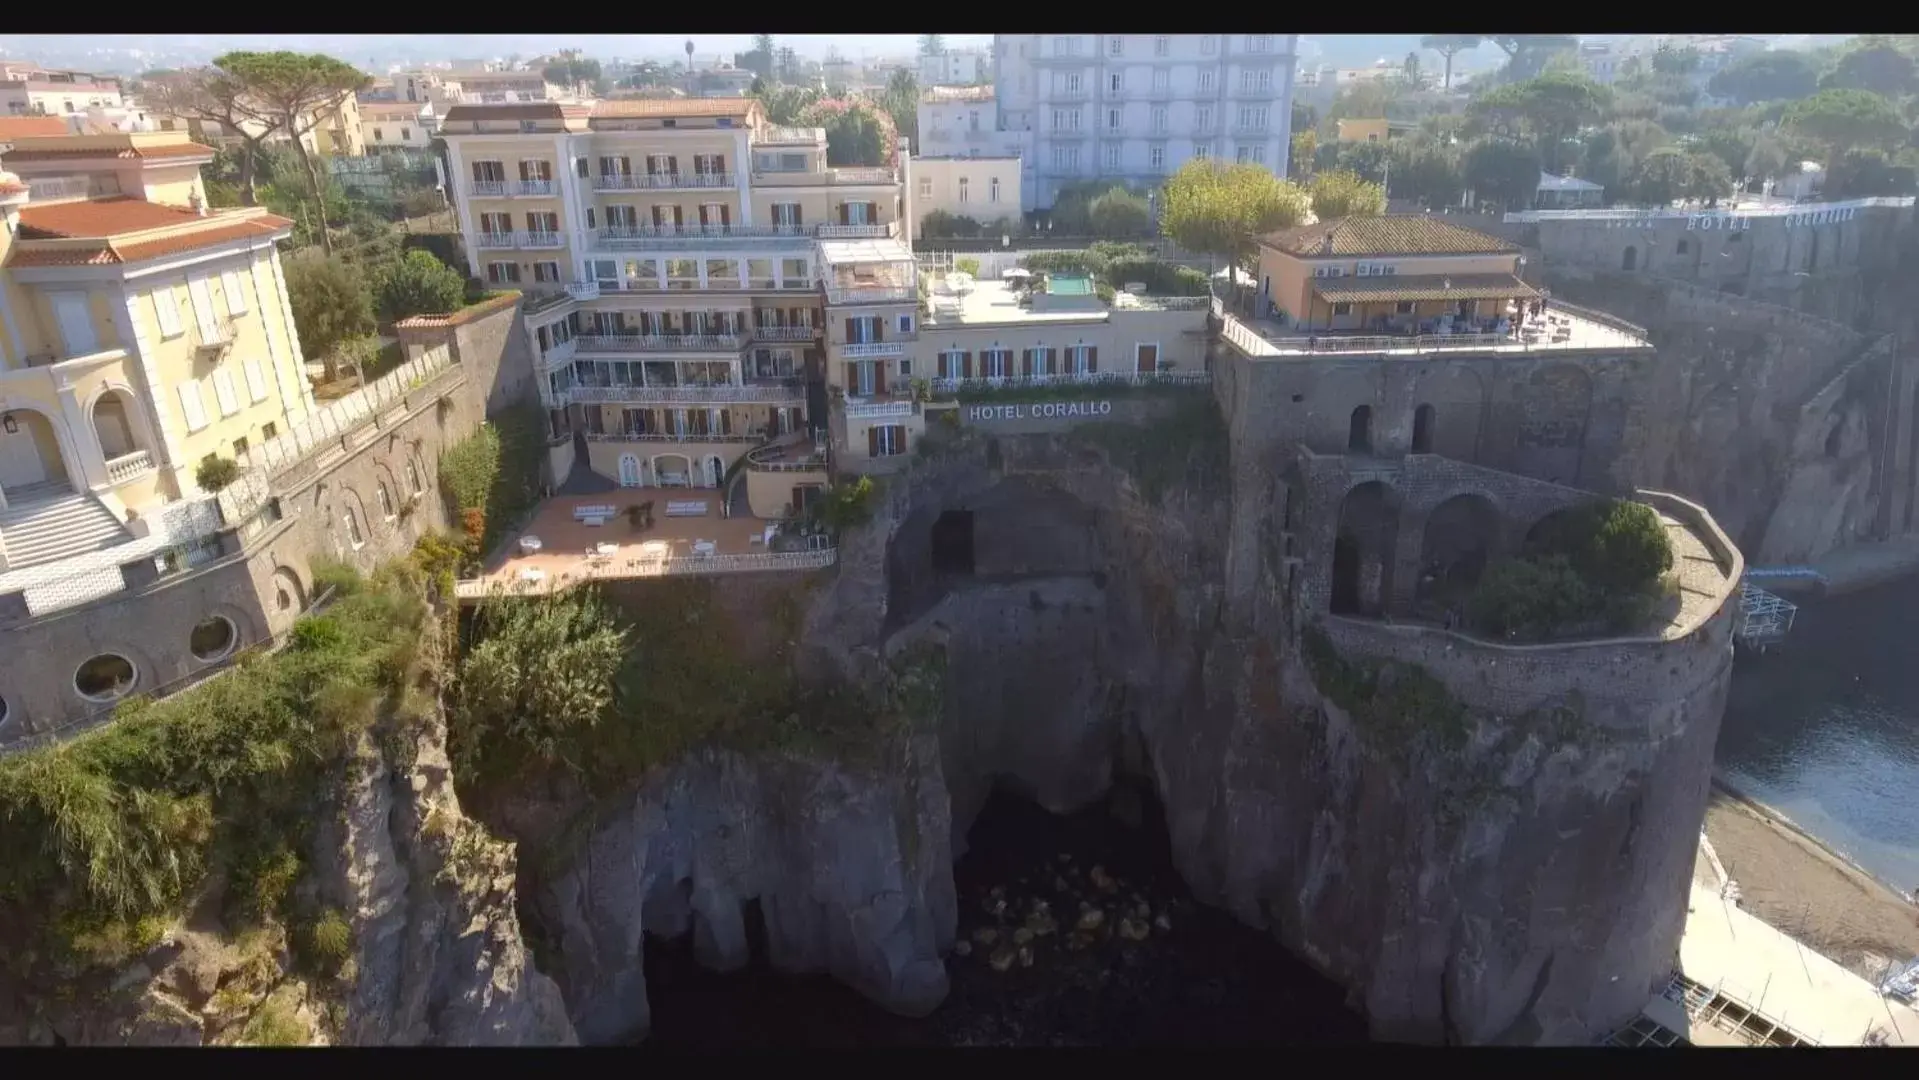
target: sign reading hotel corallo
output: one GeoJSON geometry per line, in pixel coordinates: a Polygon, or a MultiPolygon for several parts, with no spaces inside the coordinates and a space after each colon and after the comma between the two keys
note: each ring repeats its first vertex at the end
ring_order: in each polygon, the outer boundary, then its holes
{"type": "Polygon", "coordinates": [[[1104,400],[1090,401],[1043,402],[963,406],[962,413],[966,421],[975,423],[1033,420],[1096,419],[1110,416],[1113,411],[1112,402],[1104,400]]]}

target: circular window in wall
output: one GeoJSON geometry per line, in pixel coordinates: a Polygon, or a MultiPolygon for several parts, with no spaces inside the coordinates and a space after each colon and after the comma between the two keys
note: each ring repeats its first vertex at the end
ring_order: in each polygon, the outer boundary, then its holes
{"type": "Polygon", "coordinates": [[[212,615],[196,624],[190,632],[189,648],[195,658],[204,662],[213,662],[224,658],[231,653],[237,640],[237,632],[232,622],[224,616],[212,615]]]}
{"type": "Polygon", "coordinates": [[[84,662],[75,672],[74,685],[77,692],[86,700],[104,703],[114,701],[129,693],[137,681],[138,671],[130,660],[117,654],[104,653],[95,656],[84,662]]]}

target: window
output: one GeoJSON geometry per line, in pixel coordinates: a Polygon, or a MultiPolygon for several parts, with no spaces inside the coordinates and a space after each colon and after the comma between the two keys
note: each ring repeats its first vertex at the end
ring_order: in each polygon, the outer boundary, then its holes
{"type": "Polygon", "coordinates": [[[213,380],[217,403],[222,417],[229,417],[237,414],[241,409],[231,373],[224,367],[213,372],[213,380]]]}
{"type": "Polygon", "coordinates": [[[1109,131],[1119,131],[1122,125],[1122,110],[1117,108],[1109,108],[1107,112],[1107,127],[1109,131]]]}
{"type": "Polygon", "coordinates": [[[1402,301],[1397,303],[1395,313],[1399,315],[1410,315],[1415,313],[1415,303],[1411,301],[1402,301]]]}
{"type": "Polygon", "coordinates": [[[402,142],[408,142],[411,138],[411,132],[409,127],[402,127],[401,130],[400,138],[402,142]]]}
{"type": "Polygon", "coordinates": [[[352,547],[357,550],[364,546],[366,541],[361,525],[357,509],[350,505],[346,507],[343,517],[346,532],[352,547]]]}
{"type": "Polygon", "coordinates": [[[1194,126],[1196,131],[1202,133],[1209,131],[1212,125],[1212,107],[1208,105],[1198,105],[1195,110],[1194,126]]]}
{"type": "Polygon", "coordinates": [[[978,110],[969,110],[969,130],[975,132],[980,131],[980,114],[978,110]]]}
{"type": "Polygon", "coordinates": [[[382,515],[385,520],[392,520],[395,516],[395,510],[391,494],[386,484],[382,480],[377,486],[377,497],[382,515]]]}
{"type": "Polygon", "coordinates": [[[1352,306],[1350,302],[1341,302],[1333,304],[1333,316],[1345,316],[1350,315],[1352,306]]]}
{"type": "Polygon", "coordinates": [[[1059,36],[1054,38],[1054,56],[1073,56],[1078,54],[1078,39],[1073,36],[1059,36]]]}
{"type": "Polygon", "coordinates": [[[517,284],[520,280],[520,269],[518,263],[499,262],[487,263],[487,271],[488,281],[493,284],[517,284]]]}
{"type": "Polygon", "coordinates": [[[1201,52],[1205,55],[1213,55],[1217,53],[1218,49],[1218,39],[1216,35],[1203,35],[1201,39],[1201,52]]]}
{"type": "Polygon", "coordinates": [[[542,283],[557,283],[561,280],[557,262],[548,261],[534,263],[534,281],[542,283]]]}
{"type": "Polygon", "coordinates": [[[1123,72],[1114,72],[1109,74],[1109,93],[1115,96],[1123,96],[1124,88],[1123,72]]]}
{"type": "Polygon", "coordinates": [[[1123,38],[1117,35],[1110,35],[1108,39],[1108,52],[1110,56],[1117,57],[1124,55],[1123,38]]]}
{"type": "Polygon", "coordinates": [[[1263,130],[1267,127],[1268,113],[1267,108],[1263,106],[1243,106],[1238,109],[1238,127],[1247,130],[1263,130]]]}
{"type": "Polygon", "coordinates": [[[152,295],[162,339],[168,339],[180,336],[184,331],[176,295],[171,286],[163,285],[154,290],[152,295]]]}
{"type": "Polygon", "coordinates": [[[1168,110],[1163,106],[1154,106],[1150,112],[1150,120],[1151,130],[1156,133],[1163,134],[1167,130],[1168,110]]]}
{"type": "Polygon", "coordinates": [[[1246,45],[1247,51],[1257,53],[1270,51],[1272,42],[1272,35],[1268,34],[1246,35],[1246,45]]]}
{"type": "Polygon", "coordinates": [[[277,436],[277,424],[270,422],[262,424],[261,433],[263,441],[270,441],[277,436]]]}
{"type": "Polygon", "coordinates": [[[1203,70],[1198,73],[1197,80],[1197,88],[1199,92],[1209,94],[1215,92],[1215,72],[1211,70],[1203,70]]]}
{"type": "Polygon", "coordinates": [[[1074,172],[1078,171],[1078,148],[1070,146],[1053,146],[1053,166],[1055,171],[1074,172]]]}
{"type": "Polygon", "coordinates": [[[375,142],[383,142],[383,133],[382,129],[376,127],[373,129],[374,139],[375,142]]]}
{"type": "Polygon", "coordinates": [[[268,386],[260,362],[257,358],[249,357],[243,363],[243,372],[247,384],[250,403],[258,403],[264,401],[268,395],[268,386]]]}
{"type": "Polygon", "coordinates": [[[245,314],[248,310],[244,281],[241,274],[232,270],[226,270],[221,273],[222,290],[226,308],[230,315],[237,316],[245,314]]]}
{"type": "Polygon", "coordinates": [[[997,177],[989,178],[989,202],[996,203],[1000,201],[1000,182],[997,177]]]}
{"type": "Polygon", "coordinates": [[[178,393],[181,400],[182,412],[189,432],[197,432],[205,428],[208,422],[201,394],[200,382],[196,380],[188,380],[179,384],[178,393]]]}
{"type": "MultiPolygon", "coordinates": [[[[1169,56],[1169,36],[1163,34],[1155,36],[1154,45],[1154,56],[1159,57],[1169,56]]],[[[1155,89],[1163,88],[1157,84],[1161,81],[1156,73],[1155,82],[1155,89]]]]}
{"type": "Polygon", "coordinates": [[[897,325],[899,333],[904,334],[911,334],[914,330],[913,316],[902,314],[897,317],[897,325]]]}
{"type": "Polygon", "coordinates": [[[1677,254],[1683,255],[1689,253],[1689,241],[1685,239],[1680,239],[1677,243],[1677,254]]]}
{"type": "Polygon", "coordinates": [[[1236,147],[1236,160],[1241,163],[1264,164],[1265,148],[1264,144],[1241,144],[1236,147]]]}
{"type": "Polygon", "coordinates": [[[1161,145],[1154,145],[1149,150],[1149,163],[1152,169],[1162,171],[1165,167],[1165,147],[1161,145]]]}
{"type": "Polygon", "coordinates": [[[919,181],[919,198],[930,200],[933,194],[933,184],[931,178],[927,177],[922,177],[919,181]]]}
{"type": "Polygon", "coordinates": [[[247,458],[249,447],[249,440],[245,437],[235,438],[232,445],[234,456],[237,460],[243,460],[247,458]]]}
{"type": "Polygon", "coordinates": [[[967,377],[966,371],[968,354],[963,351],[953,350],[940,352],[937,357],[937,377],[944,379],[961,379],[967,377]]]}
{"type": "Polygon", "coordinates": [[[1121,154],[1122,146],[1118,143],[1106,143],[1103,148],[1104,168],[1109,171],[1118,171],[1121,166],[1121,154]]]}
{"type": "Polygon", "coordinates": [[[1268,69],[1258,69],[1241,71],[1241,90],[1247,92],[1270,92],[1272,85],[1272,71],[1268,69]]]}
{"type": "Polygon", "coordinates": [[[910,377],[912,374],[911,360],[906,358],[902,358],[898,360],[898,372],[901,377],[910,377]]]}
{"type": "Polygon", "coordinates": [[[1063,89],[1070,94],[1078,94],[1083,90],[1081,74],[1075,73],[1068,73],[1063,78],[1063,89]]]}
{"type": "Polygon", "coordinates": [[[406,474],[410,493],[415,496],[420,495],[424,490],[419,471],[415,463],[409,461],[406,466],[406,474]]]}
{"type": "Polygon", "coordinates": [[[869,454],[874,457],[897,456],[906,453],[906,433],[903,425],[882,425],[868,428],[869,454]]]}
{"type": "Polygon", "coordinates": [[[960,203],[965,203],[969,201],[969,180],[965,176],[958,179],[957,188],[957,198],[960,203]]]}

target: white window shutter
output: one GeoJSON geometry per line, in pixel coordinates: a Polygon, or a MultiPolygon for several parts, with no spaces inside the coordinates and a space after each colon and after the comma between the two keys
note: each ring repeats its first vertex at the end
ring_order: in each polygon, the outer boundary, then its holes
{"type": "Polygon", "coordinates": [[[180,318],[176,293],[171,285],[161,285],[152,292],[152,299],[155,307],[158,325],[163,339],[171,339],[183,333],[184,328],[180,318]]]}
{"type": "Polygon", "coordinates": [[[179,394],[183,412],[189,432],[197,432],[207,427],[207,418],[202,401],[199,381],[190,379],[179,386],[179,394]]]}
{"type": "Polygon", "coordinates": [[[219,331],[207,279],[203,276],[189,277],[188,282],[190,297],[201,336],[200,340],[202,344],[218,341],[219,331]]]}
{"type": "Polygon", "coordinates": [[[268,393],[268,387],[258,359],[247,359],[243,366],[251,403],[258,403],[266,400],[268,393]]]}
{"type": "Polygon", "coordinates": [[[228,370],[222,369],[214,372],[213,379],[220,412],[223,417],[230,417],[239,411],[240,405],[231,375],[228,370]]]}
{"type": "Polygon", "coordinates": [[[232,270],[222,271],[223,292],[228,313],[234,316],[245,314],[248,310],[244,276],[232,270]]]}

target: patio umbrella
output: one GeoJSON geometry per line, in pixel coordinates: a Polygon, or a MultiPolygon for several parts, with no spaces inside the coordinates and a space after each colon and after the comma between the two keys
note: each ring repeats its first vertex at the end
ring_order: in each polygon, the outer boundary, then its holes
{"type": "Polygon", "coordinates": [[[1003,271],[1000,276],[1003,280],[1012,281],[1018,281],[1028,279],[1033,276],[1032,272],[1024,268],[1015,267],[1003,271]]]}

